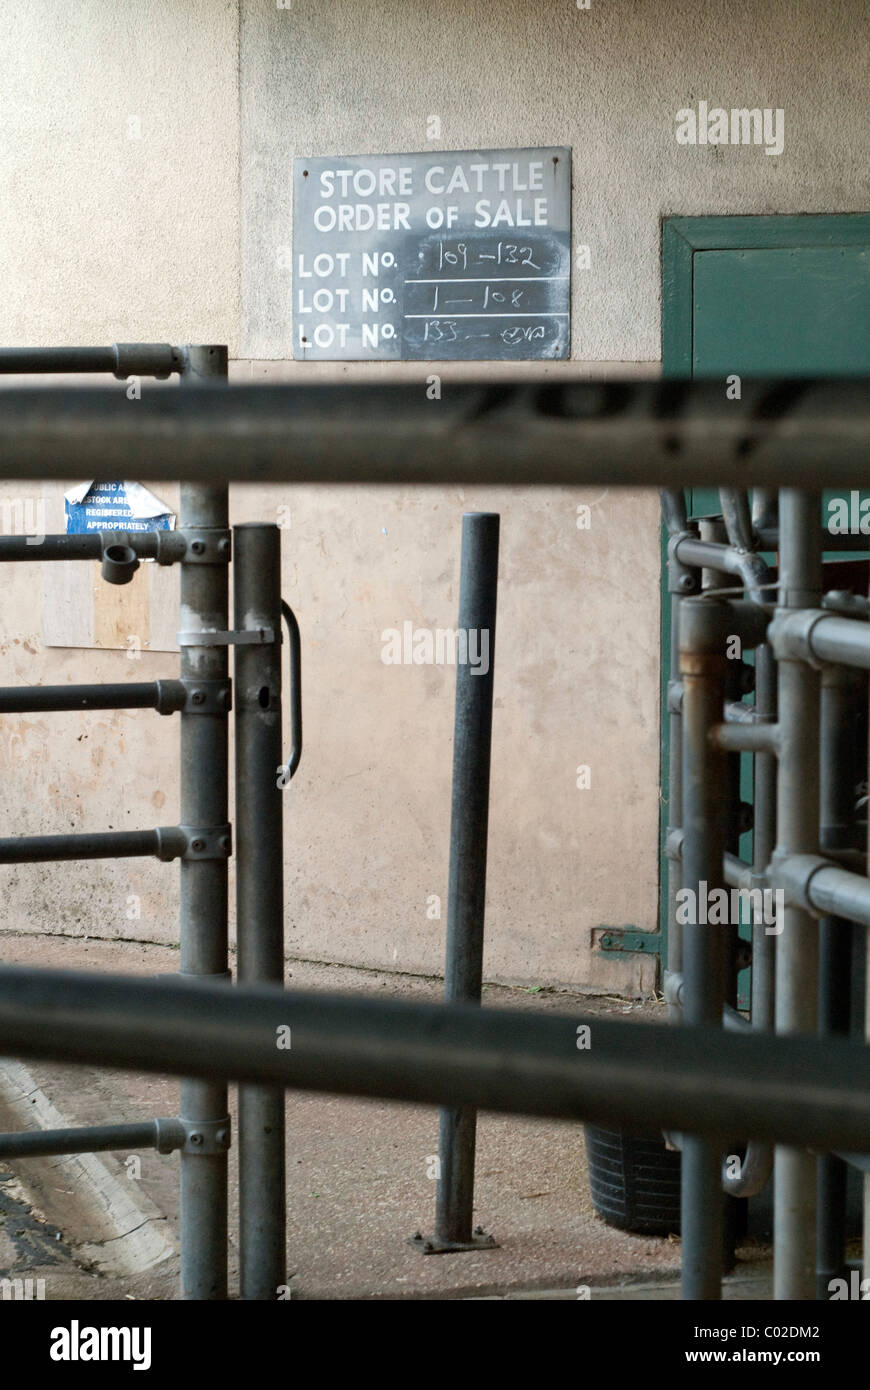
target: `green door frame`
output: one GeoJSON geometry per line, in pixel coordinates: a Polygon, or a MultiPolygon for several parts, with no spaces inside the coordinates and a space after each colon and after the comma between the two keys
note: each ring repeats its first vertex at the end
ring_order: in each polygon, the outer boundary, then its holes
{"type": "MultiPolygon", "coordinates": [[[[662,377],[690,379],[693,375],[694,253],[713,250],[743,250],[866,245],[870,242],[870,214],[860,213],[816,215],[753,215],[674,217],[662,219],[661,267],[662,283],[661,330],[662,377]]],[[[666,536],[663,528],[661,596],[660,835],[659,910],[662,959],[666,960],[667,934],[667,861],[664,850],[667,825],[669,728],[666,702],[671,621],[666,582],[666,536]]]]}

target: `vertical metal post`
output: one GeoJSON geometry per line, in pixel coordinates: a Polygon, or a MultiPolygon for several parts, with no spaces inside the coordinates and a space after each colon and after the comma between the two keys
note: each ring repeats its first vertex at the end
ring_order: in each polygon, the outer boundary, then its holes
{"type": "MultiPolygon", "coordinates": [[[[727,530],[722,519],[718,515],[698,518],[698,528],[700,539],[715,544],[727,544],[729,539],[727,530]]],[[[702,591],[721,588],[723,581],[722,572],[716,569],[704,567],[701,571],[701,587],[702,591]]]]}
{"type": "MultiPolygon", "coordinates": [[[[199,1125],[199,1149],[187,1144],[181,1154],[181,1295],[183,1299],[224,1299],[227,1295],[227,1153],[220,1150],[219,1133],[228,1134],[227,1087],[222,1083],[185,1079],[181,1084],[181,1120],[199,1125]]],[[[181,974],[229,980],[227,946],[227,859],[216,858],[184,859],[181,865],[181,974]]],[[[228,819],[228,713],[205,714],[181,712],[181,824],[205,830],[226,826],[228,819]]],[[[181,625],[184,632],[228,631],[228,554],[222,563],[201,563],[194,556],[181,563],[181,625]]],[[[228,487],[181,484],[180,527],[225,530],[228,526],[228,487]]],[[[181,679],[224,680],[228,677],[228,648],[224,645],[184,645],[180,654],[181,679]]],[[[181,385],[195,385],[198,380],[227,377],[227,350],[223,346],[187,347],[181,385]]]]}
{"type": "MultiPolygon", "coordinates": [[[[683,829],[682,781],[682,713],[672,709],[669,713],[668,786],[668,838],[672,831],[683,829]]],[[[672,851],[668,854],[667,883],[668,907],[667,946],[667,970],[672,973],[681,973],[683,964],[682,929],[677,912],[678,900],[677,895],[683,885],[683,870],[682,857],[677,857],[672,851]]],[[[671,611],[670,652],[670,677],[668,688],[679,679],[679,638],[681,609],[684,601],[678,592],[670,595],[671,611]]]]}
{"type": "MultiPolygon", "coordinates": [[[[724,797],[724,850],[739,857],[742,816],[741,756],[739,752],[725,753],[722,786],[719,796],[724,797]]],[[[738,999],[738,952],[740,945],[740,914],[728,912],[728,924],[719,928],[722,938],[723,984],[723,998],[726,1005],[736,1010],[738,999]]],[[[735,1267],[737,1242],[746,1218],[746,1207],[741,1198],[725,1193],[723,1205],[723,1271],[729,1272],[735,1267]]],[[[726,660],[725,695],[726,702],[740,702],[743,692],[742,673],[748,669],[738,657],[726,660]]],[[[720,1185],[725,1189],[720,1172],[720,1185]]]]}
{"type": "MultiPolygon", "coordinates": [[[[725,987],[724,948],[723,927],[708,924],[700,905],[713,890],[722,887],[726,826],[722,790],[725,758],[709,738],[711,727],[724,719],[726,663],[721,605],[708,599],[685,599],[680,608],[680,667],[683,690],[683,886],[694,894],[695,910],[683,927],[684,1020],[687,1024],[721,1028],[725,987]]],[[[717,1143],[685,1133],[682,1137],[681,1193],[682,1297],[687,1300],[715,1300],[721,1298],[724,1197],[721,1184],[721,1153],[717,1143]]]]}
{"type": "MultiPolygon", "coordinates": [[[[771,753],[756,753],[754,757],[753,780],[753,862],[750,888],[762,892],[775,846],[776,826],[776,757],[771,753]]],[[[775,934],[768,933],[768,914],[752,912],[751,1027],[758,1032],[772,1032],[775,1024],[775,934]]],[[[754,1197],[767,1183],[773,1170],[773,1146],[750,1138],[739,1177],[723,1174],[723,1186],[733,1197],[754,1197]]],[[[772,723],[776,716],[776,680],[775,663],[771,647],[766,643],[758,647],[755,654],[755,716],[760,723],[772,723]]]]}
{"type": "MultiPolygon", "coordinates": [[[[776,792],[777,774],[776,759],[772,753],[756,753],[754,757],[753,780],[753,886],[762,887],[775,846],[776,828],[776,792]]],[[[763,1031],[772,1031],[775,1024],[775,951],[776,935],[767,932],[763,919],[764,914],[755,914],[752,929],[751,1019],[753,1028],[763,1031]]],[[[766,643],[756,648],[755,661],[756,686],[755,695],[755,710],[758,721],[768,723],[775,722],[777,709],[776,668],[771,647],[766,643]]]]}
{"type": "MultiPolygon", "coordinates": [[[[239,983],[280,983],[284,981],[283,866],[282,794],[277,777],[282,762],[280,532],[276,525],[252,524],[233,528],[234,628],[272,630],[272,643],[236,645],[234,663],[236,803],[235,822],[238,967],[239,983]]],[[[286,1277],[285,1094],[282,1088],[240,1084],[238,1133],[239,1177],[240,1286],[242,1300],[274,1300],[286,1277]]]]}
{"type": "MultiPolygon", "coordinates": [[[[859,673],[840,666],[826,666],[822,672],[820,718],[820,845],[822,851],[856,847],[853,839],[857,745],[856,734],[860,693],[866,679],[859,673]]],[[[816,1297],[822,1301],[830,1298],[830,1280],[846,1276],[846,1237],[847,1165],[834,1154],[821,1154],[817,1161],[817,1218],[816,1297]]],[[[819,1036],[849,1035],[851,1014],[851,988],[853,936],[857,929],[847,919],[828,917],[819,920],[819,1036]]]]}
{"type": "MultiPolygon", "coordinates": [[[[778,665],[780,747],[777,787],[777,854],[817,853],[819,833],[819,672],[804,661],[781,659],[778,665]]],[[[777,1145],[774,1172],[774,1298],[780,1300],[815,1300],[816,1157],[802,1150],[777,1145]]],[[[814,916],[799,907],[785,906],[783,928],[777,943],[776,978],[776,1032],[813,1034],[817,1028],[818,930],[814,916]]],[[[821,603],[820,495],[789,488],[781,490],[779,508],[780,542],[779,608],[817,608],[821,603]]]]}
{"type": "MultiPolygon", "coordinates": [[[[862,930],[856,930],[853,940],[853,952],[852,965],[853,973],[860,977],[863,970],[863,1013],[860,1019],[862,1026],[860,1030],[866,1041],[870,1044],[870,926],[862,930]]],[[[870,1277],[870,1173],[864,1173],[862,1188],[862,1272],[865,1279],[870,1277]]],[[[863,685],[869,724],[870,722],[870,676],[863,685]]],[[[868,738],[867,761],[867,779],[870,787],[870,738],[868,738]]],[[[868,863],[870,863],[870,815],[868,815],[868,838],[867,843],[868,863]]]]}
{"type": "MultiPolygon", "coordinates": [[[[862,1229],[862,1272],[865,1279],[870,1278],[870,1173],[865,1173],[863,1178],[862,1229]]],[[[870,1044],[870,926],[862,931],[865,968],[864,1012],[864,1039],[870,1044]]],[[[868,839],[870,839],[870,827],[868,827],[868,839]]],[[[868,844],[868,855],[870,855],[870,844],[868,844]]],[[[867,762],[870,764],[870,755],[867,762]]]]}
{"type": "MultiPolygon", "coordinates": [[[[482,987],[487,846],[499,535],[499,514],[469,513],[463,515],[459,612],[460,640],[464,632],[470,658],[475,651],[479,658],[476,666],[469,661],[457,662],[445,981],[445,1002],[480,1003],[482,987]]],[[[439,1149],[439,1178],[437,1183],[435,1236],[429,1247],[440,1250],[493,1247],[493,1238],[472,1230],[477,1110],[464,1107],[440,1110],[439,1149]]]]}
{"type": "MultiPolygon", "coordinates": [[[[682,489],[670,490],[665,489],[660,492],[662,517],[669,536],[667,571],[670,608],[670,636],[668,677],[665,689],[668,723],[668,810],[665,840],[665,852],[667,860],[667,901],[665,974],[678,974],[682,972],[682,926],[677,913],[678,901],[677,896],[683,884],[682,852],[673,844],[671,836],[683,830],[682,791],[682,716],[680,707],[671,705],[672,688],[680,684],[679,638],[681,605],[685,596],[696,591],[699,586],[699,576],[680,563],[674,554],[672,542],[689,532],[685,494],[682,489]]],[[[669,1004],[669,1015],[679,1022],[681,1009],[669,1004]]]]}

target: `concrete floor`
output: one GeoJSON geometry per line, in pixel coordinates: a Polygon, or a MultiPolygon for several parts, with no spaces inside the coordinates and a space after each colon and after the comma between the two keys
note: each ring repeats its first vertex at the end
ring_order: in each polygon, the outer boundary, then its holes
{"type": "MultiPolygon", "coordinates": [[[[288,1266],[291,1298],[368,1299],[576,1297],[577,1285],[589,1285],[593,1297],[666,1298],[675,1296],[680,1241],[637,1237],[609,1228],[594,1215],[589,1194],[582,1129],[571,1124],[485,1114],[479,1119],[475,1220],[498,1239],[498,1250],[422,1257],[405,1242],[416,1231],[431,1232],[435,1185],[426,1173],[437,1150],[437,1111],[427,1108],[310,1094],[288,1095],[288,1266]]],[[[99,1155],[106,1174],[135,1195],[164,1229],[176,1251],[148,1269],[146,1256],[118,1260],[121,1244],[105,1226],[100,1185],[82,1185],[73,1159],[27,1160],[0,1169],[0,1277],[46,1277],[45,1298],[173,1299],[177,1276],[178,1157],[143,1153],[138,1179],[126,1155],[99,1155]],[[3,1192],[19,1204],[4,1215],[3,1192]],[[38,1264],[49,1247],[52,1263],[38,1264]],[[33,1226],[49,1233],[36,1240],[33,1226]],[[31,1229],[30,1241],[14,1234],[31,1229]]],[[[27,1072],[72,1125],[176,1113],[176,1084],[166,1078],[26,1062],[27,1072]]],[[[149,975],[175,972],[178,951],[158,946],[91,939],[17,935],[3,932],[4,963],[149,975]]],[[[287,978],[295,987],[368,992],[423,999],[439,999],[440,981],[292,961],[287,978]]],[[[485,1005],[624,1017],[630,1021],[661,1017],[662,1006],[653,1000],[637,1006],[613,999],[488,986],[485,1005]]],[[[741,1252],[732,1297],[758,1296],[767,1279],[768,1249],[748,1244],[741,1252]]],[[[231,1289],[237,1277],[235,1153],[230,1158],[231,1289]]],[[[0,1101],[0,1128],[14,1127],[7,1112],[0,1101]]]]}

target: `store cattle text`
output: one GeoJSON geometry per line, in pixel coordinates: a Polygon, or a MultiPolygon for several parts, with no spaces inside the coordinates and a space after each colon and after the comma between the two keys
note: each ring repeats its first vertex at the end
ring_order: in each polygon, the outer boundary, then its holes
{"type": "Polygon", "coordinates": [[[570,149],[557,148],[396,156],[304,159],[295,160],[294,239],[294,355],[303,359],[510,359],[566,357],[570,343],[570,149]]]}

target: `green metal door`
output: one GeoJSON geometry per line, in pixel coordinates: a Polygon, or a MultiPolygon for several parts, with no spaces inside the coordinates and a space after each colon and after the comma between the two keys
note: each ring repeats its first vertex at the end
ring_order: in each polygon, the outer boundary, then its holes
{"type": "MultiPolygon", "coordinates": [[[[870,214],[838,216],[676,218],[663,222],[663,264],[662,353],[664,376],[721,378],[724,393],[728,376],[812,376],[870,374],[870,214]]],[[[687,497],[690,516],[719,512],[718,494],[711,489],[692,489],[687,497]]],[[[663,710],[669,646],[669,607],[663,582],[662,626],[663,710]]],[[[662,843],[667,820],[667,718],[662,719],[662,843]]],[[[745,800],[752,800],[746,758],[741,790],[745,800]]],[[[661,931],[666,934],[666,895],[661,891],[661,931]]],[[[748,843],[741,842],[741,853],[748,858],[748,843]]],[[[662,853],[662,885],[665,881],[666,864],[662,853]]]]}

